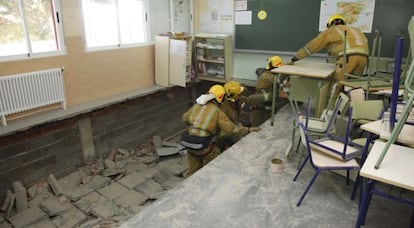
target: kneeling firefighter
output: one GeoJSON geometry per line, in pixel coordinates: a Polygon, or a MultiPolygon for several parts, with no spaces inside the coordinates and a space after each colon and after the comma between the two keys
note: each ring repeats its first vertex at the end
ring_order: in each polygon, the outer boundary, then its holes
{"type": "Polygon", "coordinates": [[[243,98],[246,104],[251,107],[250,126],[258,126],[270,118],[271,114],[272,104],[272,100],[273,84],[274,76],[271,70],[279,67],[283,66],[283,60],[278,56],[273,56],[267,59],[268,62],[265,68],[257,68],[256,72],[258,79],[255,93],[247,97],[243,98]]]}
{"type": "Polygon", "coordinates": [[[260,128],[249,128],[236,125],[232,122],[224,112],[220,109],[219,105],[222,101],[225,95],[225,90],[223,86],[219,85],[214,85],[209,90],[208,94],[204,94],[196,99],[196,104],[186,112],[182,116],[183,121],[187,122],[190,126],[187,132],[182,135],[181,144],[187,148],[187,157],[189,168],[187,175],[188,177],[220,154],[220,150],[215,143],[215,136],[219,135],[220,130],[226,134],[234,134],[245,135],[253,131],[258,131],[260,128]]]}
{"type": "MultiPolygon", "coordinates": [[[[220,108],[229,118],[234,124],[239,125],[243,125],[241,120],[241,116],[242,110],[244,106],[244,102],[242,101],[240,96],[246,89],[241,83],[232,80],[227,82],[224,84],[225,92],[225,96],[222,103],[221,102],[220,108]]],[[[222,152],[223,151],[238,141],[242,137],[238,134],[234,134],[230,135],[221,132],[217,139],[217,143],[222,152]]]]}

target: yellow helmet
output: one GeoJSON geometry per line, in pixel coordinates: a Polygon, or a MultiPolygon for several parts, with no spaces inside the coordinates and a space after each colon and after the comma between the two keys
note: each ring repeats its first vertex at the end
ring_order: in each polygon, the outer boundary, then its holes
{"type": "Polygon", "coordinates": [[[235,81],[229,81],[225,83],[224,86],[226,94],[229,97],[233,97],[240,94],[244,91],[245,91],[245,87],[242,86],[239,82],[235,81]]]}
{"type": "Polygon", "coordinates": [[[220,103],[221,103],[223,99],[225,94],[225,90],[223,86],[219,85],[215,85],[211,87],[208,92],[209,92],[209,93],[214,95],[217,102],[220,103]]]}
{"type": "Polygon", "coordinates": [[[283,61],[281,57],[277,56],[273,56],[267,59],[268,63],[266,67],[267,70],[272,70],[270,69],[277,68],[283,66],[283,61]]]}
{"type": "Polygon", "coordinates": [[[334,14],[336,15],[332,15],[329,19],[327,23],[327,27],[329,28],[334,22],[338,21],[342,21],[342,24],[346,25],[344,24],[346,23],[345,20],[342,15],[338,14],[334,14]]]}

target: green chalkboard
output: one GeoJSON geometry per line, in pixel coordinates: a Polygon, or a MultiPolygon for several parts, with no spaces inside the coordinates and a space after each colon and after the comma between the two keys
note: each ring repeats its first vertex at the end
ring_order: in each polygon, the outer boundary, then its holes
{"type": "MultiPolygon", "coordinates": [[[[236,25],[235,32],[235,48],[239,50],[268,51],[285,52],[295,52],[307,42],[318,34],[320,7],[320,0],[263,0],[263,5],[268,14],[266,20],[261,21],[257,18],[257,14],[262,6],[262,0],[247,0],[248,11],[252,11],[252,25],[236,25]]],[[[403,36],[405,40],[404,51],[404,57],[407,54],[409,43],[407,28],[409,20],[414,14],[414,0],[376,0],[372,32],[366,34],[371,48],[374,30],[378,30],[382,32],[382,43],[381,56],[394,58],[395,41],[401,29],[406,32],[403,36]]]]}

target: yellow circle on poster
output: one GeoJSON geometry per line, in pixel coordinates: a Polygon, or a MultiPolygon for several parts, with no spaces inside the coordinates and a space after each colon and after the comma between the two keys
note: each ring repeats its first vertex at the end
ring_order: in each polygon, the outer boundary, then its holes
{"type": "Polygon", "coordinates": [[[264,10],[260,10],[257,15],[259,20],[265,20],[267,16],[267,12],[264,10]]]}

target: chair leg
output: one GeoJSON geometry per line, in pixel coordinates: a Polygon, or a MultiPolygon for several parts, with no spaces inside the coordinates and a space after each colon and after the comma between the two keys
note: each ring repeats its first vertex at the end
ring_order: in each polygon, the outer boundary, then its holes
{"type": "MultiPolygon", "coordinates": [[[[296,167],[297,171],[299,169],[305,154],[303,153],[305,153],[304,149],[307,149],[303,146],[301,150],[300,149],[300,145],[299,143],[297,150],[298,150],[300,154],[298,155],[300,156],[297,164],[297,169],[296,167]]],[[[300,141],[299,142],[300,144],[300,141]]]]}
{"type": "Polygon", "coordinates": [[[299,207],[304,198],[311,187],[319,174],[322,171],[320,170],[316,170],[315,174],[314,175],[306,188],[299,200],[297,204],[298,208],[299,207]]]}
{"type": "Polygon", "coordinates": [[[296,174],[293,180],[294,181],[296,181],[297,178],[301,172],[304,166],[309,158],[309,155],[307,155],[302,163],[302,164],[296,174]]]}
{"type": "Polygon", "coordinates": [[[362,177],[360,177],[359,172],[359,170],[357,176],[355,183],[354,184],[354,185],[351,196],[351,198],[352,202],[355,198],[356,192],[360,183],[362,177]]]}
{"type": "Polygon", "coordinates": [[[346,184],[348,187],[349,183],[350,177],[349,179],[350,174],[350,170],[348,168],[346,171],[346,184]]]}
{"type": "Polygon", "coordinates": [[[370,202],[372,197],[372,193],[371,191],[373,188],[375,183],[371,180],[369,180],[363,191],[363,194],[361,204],[359,210],[358,216],[357,218],[357,222],[355,227],[359,228],[360,226],[364,224],[366,216],[370,202]]]}

